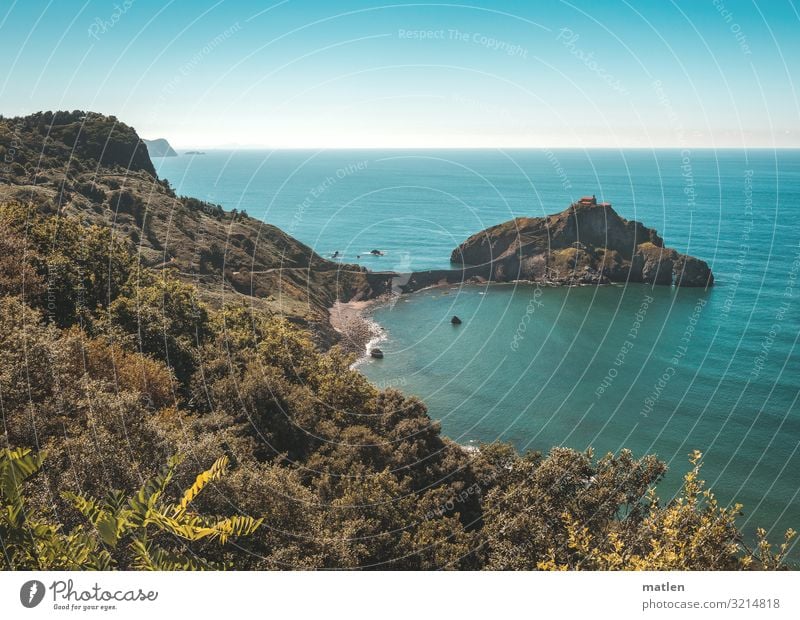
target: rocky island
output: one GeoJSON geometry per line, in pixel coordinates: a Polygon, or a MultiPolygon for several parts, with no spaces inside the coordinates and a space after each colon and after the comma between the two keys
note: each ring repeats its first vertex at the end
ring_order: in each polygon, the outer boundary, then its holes
{"type": "Polygon", "coordinates": [[[411,274],[402,290],[410,292],[442,282],[454,283],[467,280],[503,282],[522,280],[554,285],[603,284],[611,282],[626,282],[693,287],[713,286],[714,278],[707,262],[666,247],[655,229],[645,227],[642,223],[620,217],[608,202],[598,203],[594,196],[582,198],[560,213],[535,218],[521,217],[486,229],[473,235],[452,251],[451,262],[460,268],[448,270],[435,270],[411,274]]]}

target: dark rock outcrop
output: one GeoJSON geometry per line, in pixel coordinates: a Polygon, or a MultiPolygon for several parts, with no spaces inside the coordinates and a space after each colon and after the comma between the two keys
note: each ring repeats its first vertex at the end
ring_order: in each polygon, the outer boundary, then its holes
{"type": "Polygon", "coordinates": [[[487,229],[470,237],[452,252],[451,262],[462,267],[450,276],[441,275],[440,279],[451,282],[461,274],[471,277],[477,275],[492,281],[526,280],[556,284],[591,284],[613,282],[639,282],[668,285],[706,287],[713,285],[713,275],[706,262],[666,247],[657,232],[636,221],[629,221],[618,215],[609,203],[598,204],[593,197],[582,199],[560,213],[538,218],[518,218],[487,229]]]}
{"type": "Polygon", "coordinates": [[[459,325],[462,324],[462,321],[458,316],[454,315],[451,319],[451,324],[455,325],[459,325]]]}
{"type": "Polygon", "coordinates": [[[399,288],[402,293],[410,293],[434,286],[448,284],[481,283],[488,281],[491,269],[486,265],[473,267],[467,266],[462,269],[443,269],[414,272],[406,275],[404,284],[400,284],[399,288]]]}
{"type": "Polygon", "coordinates": [[[141,140],[146,146],[150,157],[174,157],[178,156],[177,152],[173,149],[166,139],[160,138],[151,140],[143,139],[141,140]]]}

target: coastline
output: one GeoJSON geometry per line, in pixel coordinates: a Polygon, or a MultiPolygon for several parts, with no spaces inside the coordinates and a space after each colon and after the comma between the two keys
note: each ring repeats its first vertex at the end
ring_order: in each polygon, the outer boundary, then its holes
{"type": "Polygon", "coordinates": [[[385,297],[374,298],[376,299],[345,302],[337,301],[329,310],[329,317],[330,323],[334,330],[342,336],[339,344],[345,351],[357,354],[359,359],[353,364],[353,368],[368,358],[371,348],[386,338],[385,332],[379,324],[369,318],[367,314],[370,309],[387,301],[385,297]]]}
{"type": "Polygon", "coordinates": [[[581,284],[563,284],[546,281],[514,280],[505,282],[487,281],[465,281],[455,284],[441,279],[413,291],[385,294],[373,299],[344,302],[338,301],[328,309],[330,326],[342,337],[338,344],[347,352],[356,353],[359,357],[353,366],[356,366],[368,358],[370,349],[387,338],[383,327],[370,317],[370,312],[376,307],[396,301],[402,297],[425,291],[436,289],[458,289],[463,286],[486,287],[503,287],[525,285],[551,287],[595,286],[616,284],[610,282],[602,284],[585,285],[581,284]]]}
{"type": "Polygon", "coordinates": [[[387,332],[371,315],[372,310],[382,305],[396,303],[400,298],[435,289],[452,290],[464,287],[489,288],[500,288],[524,286],[551,288],[602,287],[625,286],[642,283],[597,282],[590,284],[572,282],[568,283],[519,279],[506,281],[476,280],[466,280],[459,283],[454,283],[443,280],[437,280],[418,289],[384,294],[371,299],[345,302],[338,301],[328,308],[329,325],[342,337],[337,344],[349,353],[355,353],[357,358],[350,368],[356,368],[369,359],[371,349],[387,339],[387,332]]]}
{"type": "MultiPolygon", "coordinates": [[[[351,367],[355,368],[370,357],[370,350],[375,346],[387,338],[386,332],[382,326],[370,316],[370,311],[381,305],[395,303],[402,297],[430,289],[448,289],[459,288],[459,284],[455,284],[442,280],[437,281],[415,290],[407,292],[401,290],[391,293],[386,293],[372,299],[344,302],[338,301],[328,308],[330,326],[342,337],[338,345],[348,352],[359,356],[351,367]]],[[[461,285],[481,285],[487,282],[462,282],[461,285]]]]}

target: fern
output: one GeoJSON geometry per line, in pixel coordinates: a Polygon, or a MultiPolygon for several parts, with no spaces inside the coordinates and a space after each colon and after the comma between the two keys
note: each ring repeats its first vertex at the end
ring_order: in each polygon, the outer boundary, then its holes
{"type": "Polygon", "coordinates": [[[132,542],[131,549],[134,555],[134,568],[138,570],[157,571],[196,570],[209,570],[217,567],[198,558],[191,558],[186,555],[173,551],[166,550],[155,545],[150,541],[138,539],[132,542]]]}
{"type": "Polygon", "coordinates": [[[0,567],[17,570],[65,570],[86,569],[107,570],[112,563],[109,553],[98,550],[97,541],[80,527],[68,535],[62,533],[59,526],[45,522],[37,513],[26,506],[22,483],[31,478],[40,470],[44,457],[33,453],[28,449],[5,449],[0,452],[0,542],[3,552],[0,556],[0,567]]]}
{"type": "Polygon", "coordinates": [[[182,493],[181,498],[177,503],[165,502],[164,497],[181,458],[173,457],[157,475],[144,483],[140,489],[125,501],[124,495],[114,491],[101,501],[78,494],[64,493],[64,497],[89,521],[104,544],[115,549],[123,540],[133,557],[133,567],[145,570],[194,570],[212,568],[211,564],[159,545],[156,539],[167,537],[182,540],[188,543],[208,539],[224,544],[234,537],[252,535],[261,524],[263,520],[239,515],[225,518],[204,516],[189,511],[190,503],[212,482],[218,480],[226,473],[229,458],[221,457],[207,470],[197,475],[194,483],[182,493]]]}
{"type": "Polygon", "coordinates": [[[58,526],[48,523],[26,508],[22,483],[35,475],[41,468],[44,457],[26,449],[3,449],[0,456],[0,568],[39,570],[110,570],[119,567],[119,563],[141,570],[201,570],[221,568],[210,562],[162,545],[162,541],[190,543],[203,540],[216,541],[224,545],[232,538],[250,535],[261,525],[262,520],[246,516],[217,517],[198,514],[189,510],[190,505],[209,484],[220,479],[227,471],[228,457],[221,457],[206,471],[199,474],[192,485],[181,494],[181,499],[174,503],[165,500],[168,487],[181,460],[178,456],[170,459],[161,471],[130,497],[119,491],[112,491],[101,500],[78,493],[63,492],[62,496],[86,519],[89,530],[80,525],[65,535],[58,526]]]}
{"type": "Polygon", "coordinates": [[[175,509],[175,515],[176,517],[183,513],[191,502],[203,489],[208,484],[221,478],[226,471],[229,461],[227,456],[223,456],[214,463],[211,468],[197,476],[194,484],[185,491],[181,500],[175,509]]]}

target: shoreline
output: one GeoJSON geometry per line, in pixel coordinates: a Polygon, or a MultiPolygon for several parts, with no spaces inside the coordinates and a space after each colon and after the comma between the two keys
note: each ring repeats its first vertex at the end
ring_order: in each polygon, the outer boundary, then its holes
{"type": "MultiPolygon", "coordinates": [[[[329,309],[329,319],[332,327],[342,336],[342,340],[339,344],[347,351],[360,355],[350,368],[355,369],[370,358],[370,349],[387,338],[386,332],[381,325],[369,317],[367,313],[372,309],[399,299],[400,295],[383,295],[374,299],[345,302],[338,301],[329,309]]],[[[468,456],[475,457],[480,453],[480,448],[476,439],[469,439],[465,444],[449,439],[468,456]]],[[[420,290],[426,290],[438,288],[454,288],[451,284],[441,283],[420,290]]]]}
{"type": "MultiPolygon", "coordinates": [[[[431,289],[458,288],[459,285],[443,281],[439,281],[413,291],[386,293],[374,298],[366,300],[356,300],[347,302],[337,301],[328,310],[330,326],[342,337],[338,345],[348,352],[355,353],[359,356],[351,367],[355,368],[370,357],[370,351],[373,347],[387,338],[386,330],[369,315],[370,310],[382,305],[397,302],[400,298],[431,289]]],[[[463,284],[476,285],[483,284],[478,282],[466,282],[463,284]]]]}
{"type": "Polygon", "coordinates": [[[369,316],[369,311],[374,308],[421,292],[438,289],[459,289],[463,287],[476,287],[481,288],[519,286],[534,286],[552,288],[591,286],[612,286],[619,283],[610,282],[587,285],[583,284],[563,284],[546,281],[514,280],[506,282],[486,281],[467,281],[456,283],[438,281],[412,291],[380,295],[372,299],[344,302],[338,301],[328,308],[330,326],[343,337],[338,344],[347,351],[359,354],[359,359],[368,356],[370,347],[386,339],[386,333],[382,326],[369,316]]]}
{"type": "Polygon", "coordinates": [[[334,330],[342,336],[341,340],[338,344],[347,352],[358,354],[358,359],[354,362],[353,368],[369,358],[370,350],[378,343],[386,339],[386,332],[378,323],[368,317],[367,312],[372,308],[388,301],[384,295],[370,300],[343,302],[338,301],[328,309],[330,323],[334,330]]]}
{"type": "Polygon", "coordinates": [[[345,302],[337,301],[328,310],[330,326],[342,337],[338,343],[346,352],[355,353],[358,357],[351,367],[355,368],[370,358],[370,350],[388,337],[384,328],[370,316],[370,311],[379,306],[398,301],[401,297],[412,296],[417,293],[437,289],[458,289],[463,286],[483,288],[491,287],[530,286],[553,288],[567,288],[593,286],[612,286],[621,284],[613,282],[590,284],[564,284],[547,281],[515,280],[505,282],[489,281],[466,281],[456,284],[441,280],[410,292],[388,293],[371,299],[345,302]]]}

